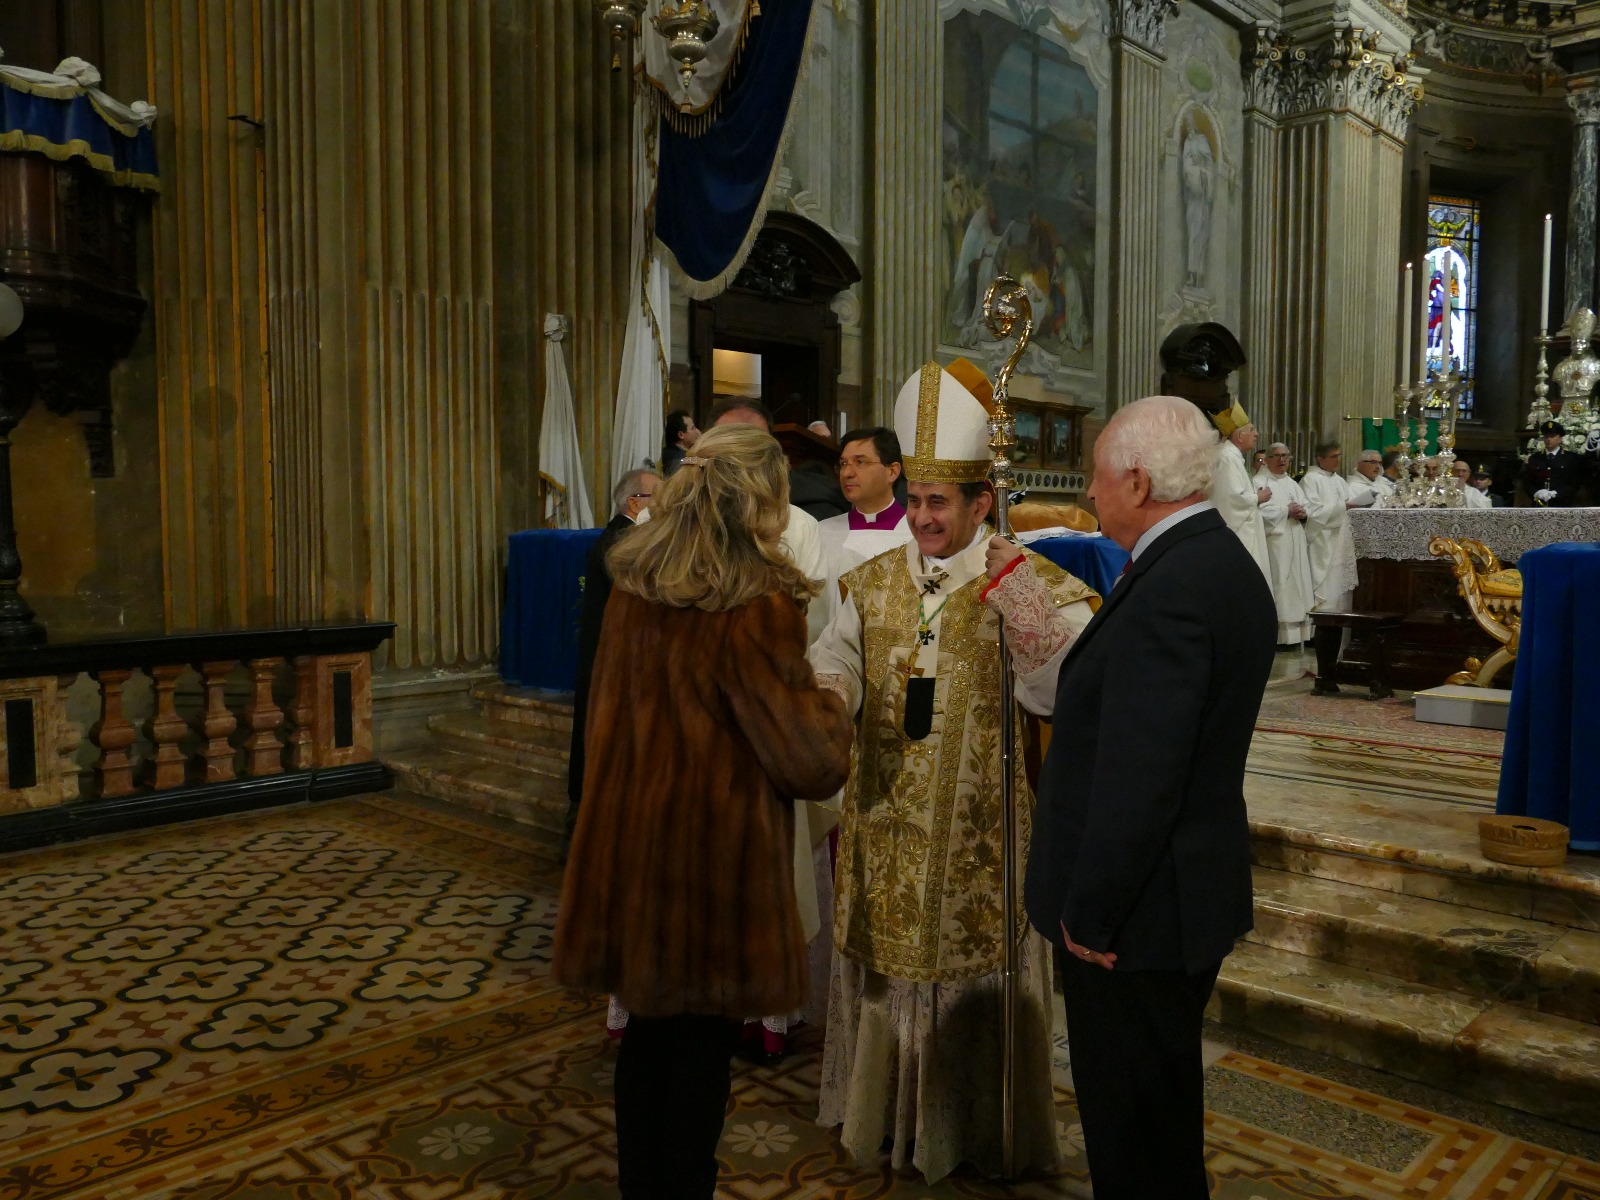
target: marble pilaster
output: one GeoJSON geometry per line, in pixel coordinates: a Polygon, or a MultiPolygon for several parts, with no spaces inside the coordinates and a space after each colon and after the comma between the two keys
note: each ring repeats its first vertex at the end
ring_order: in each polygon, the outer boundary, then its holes
{"type": "Polygon", "coordinates": [[[865,224],[871,236],[871,262],[861,264],[868,287],[870,396],[863,416],[887,423],[899,387],[936,346],[940,313],[939,256],[929,249],[941,245],[941,191],[936,185],[940,148],[940,98],[943,73],[943,32],[936,7],[923,0],[880,0],[875,8],[868,51],[873,73],[873,97],[869,114],[873,176],[865,224]]]}
{"type": "Polygon", "coordinates": [[[1575,115],[1566,234],[1566,286],[1565,303],[1560,322],[1580,307],[1594,308],[1597,242],[1597,194],[1600,190],[1600,85],[1600,79],[1584,75],[1570,82],[1567,100],[1575,115]]]}
{"type": "Polygon", "coordinates": [[[1109,412],[1156,390],[1160,372],[1158,357],[1161,281],[1158,257],[1163,133],[1161,104],[1166,18],[1177,9],[1176,0],[1112,0],[1108,10],[1112,69],[1112,149],[1111,233],[1112,259],[1109,290],[1107,407],[1109,412]]]}

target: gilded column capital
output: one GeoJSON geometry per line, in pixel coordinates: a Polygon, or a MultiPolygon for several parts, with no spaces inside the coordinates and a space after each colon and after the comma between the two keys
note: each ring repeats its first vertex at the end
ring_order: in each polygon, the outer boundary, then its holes
{"type": "Polygon", "coordinates": [[[1109,0],[1106,35],[1110,38],[1128,41],[1157,56],[1165,56],[1165,25],[1168,18],[1178,12],[1178,0],[1109,0]]]}
{"type": "Polygon", "coordinates": [[[1245,36],[1241,67],[1247,107],[1279,119],[1329,112],[1347,111],[1396,138],[1402,138],[1421,95],[1421,86],[1409,76],[1410,56],[1389,56],[1378,49],[1380,33],[1356,27],[1343,27],[1299,45],[1278,28],[1263,22],[1245,36]]]}

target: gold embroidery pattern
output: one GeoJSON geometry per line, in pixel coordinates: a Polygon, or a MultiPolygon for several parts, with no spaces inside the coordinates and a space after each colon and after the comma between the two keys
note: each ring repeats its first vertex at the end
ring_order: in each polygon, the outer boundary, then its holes
{"type": "Polygon", "coordinates": [[[936,363],[931,361],[923,364],[920,371],[915,458],[932,462],[936,457],[937,420],[942,368],[936,363]]]}

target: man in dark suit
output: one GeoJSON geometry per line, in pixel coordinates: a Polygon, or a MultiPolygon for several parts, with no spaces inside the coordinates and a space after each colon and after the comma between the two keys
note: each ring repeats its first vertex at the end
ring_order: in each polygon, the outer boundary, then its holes
{"type": "Polygon", "coordinates": [[[1274,652],[1277,616],[1266,580],[1206,497],[1216,435],[1200,408],[1178,397],[1151,397],[1119,410],[1097,441],[1091,497],[1105,533],[1134,556],[1127,570],[1067,654],[1059,675],[1052,739],[1042,771],[1024,888],[1031,924],[1065,951],[1062,969],[1072,1067],[1096,1200],[1185,1200],[1208,1195],[1204,1163],[1201,1034],[1203,1011],[1225,955],[1253,923],[1250,844],[1242,786],[1246,755],[1274,652]]]}
{"type": "Polygon", "coordinates": [[[606,553],[623,531],[629,529],[648,506],[654,489],[662,482],[656,473],[648,469],[636,469],[624,474],[613,490],[614,514],[587,555],[580,619],[573,727],[568,767],[569,807],[562,853],[563,862],[575,827],[582,793],[585,762],[584,744],[589,683],[598,646],[604,612],[612,590],[612,581],[606,566],[606,553]]]}

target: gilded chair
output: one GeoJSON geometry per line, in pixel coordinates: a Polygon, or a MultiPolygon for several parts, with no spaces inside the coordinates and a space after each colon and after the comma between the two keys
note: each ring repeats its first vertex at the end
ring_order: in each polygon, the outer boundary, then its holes
{"type": "Polygon", "coordinates": [[[1497,557],[1482,542],[1475,539],[1437,536],[1429,542],[1430,554],[1451,559],[1459,590],[1479,628],[1502,645],[1484,662],[1473,656],[1466,660],[1465,669],[1450,676],[1446,683],[1490,687],[1498,674],[1515,660],[1519,641],[1523,585],[1519,570],[1503,568],[1497,557]]]}

